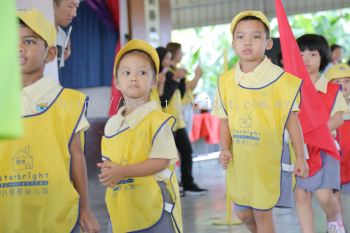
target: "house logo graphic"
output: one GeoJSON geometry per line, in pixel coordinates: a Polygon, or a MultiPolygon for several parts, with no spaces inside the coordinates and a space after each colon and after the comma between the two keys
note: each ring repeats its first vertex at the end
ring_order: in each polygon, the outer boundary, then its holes
{"type": "Polygon", "coordinates": [[[251,128],[252,126],[252,122],[251,113],[246,113],[240,117],[239,120],[239,124],[241,128],[251,128]]]}
{"type": "Polygon", "coordinates": [[[30,146],[28,145],[21,149],[12,157],[12,160],[13,170],[18,171],[28,170],[33,169],[33,158],[31,154],[30,153],[30,146]]]}

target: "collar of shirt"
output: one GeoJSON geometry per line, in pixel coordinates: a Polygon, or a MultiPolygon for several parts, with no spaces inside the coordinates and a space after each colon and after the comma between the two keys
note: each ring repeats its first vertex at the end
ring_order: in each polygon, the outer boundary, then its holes
{"type": "Polygon", "coordinates": [[[315,87],[318,91],[323,92],[325,94],[327,93],[328,81],[324,76],[321,76],[317,82],[316,81],[315,87]]]}
{"type": "Polygon", "coordinates": [[[245,87],[254,88],[258,88],[263,87],[267,85],[273,81],[282,74],[283,70],[279,67],[275,65],[265,56],[264,60],[252,71],[247,73],[245,73],[241,70],[240,66],[240,62],[237,62],[235,70],[235,83],[240,84],[245,87]]]}
{"type": "Polygon", "coordinates": [[[34,83],[22,89],[22,95],[24,95],[28,98],[29,98],[32,103],[36,103],[44,96],[48,93],[52,91],[52,89],[59,87],[61,87],[61,86],[48,77],[45,77],[41,78],[34,83]]]}
{"type": "MultiPolygon", "coordinates": [[[[350,120],[350,112],[348,111],[349,112],[344,112],[343,117],[344,120],[350,120]]],[[[348,110],[350,110],[350,102],[348,105],[348,110]]]]}
{"type": "Polygon", "coordinates": [[[106,136],[110,136],[115,134],[121,130],[125,128],[134,128],[151,112],[158,109],[157,103],[155,101],[151,101],[141,106],[135,110],[130,114],[126,116],[122,116],[126,108],[125,106],[121,107],[116,115],[112,117],[108,123],[106,125],[105,130],[105,134],[106,136]]]}

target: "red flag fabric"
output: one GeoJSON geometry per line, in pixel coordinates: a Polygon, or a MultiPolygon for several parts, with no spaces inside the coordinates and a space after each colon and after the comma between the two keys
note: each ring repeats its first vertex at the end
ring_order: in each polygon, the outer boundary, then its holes
{"type": "MultiPolygon", "coordinates": [[[[111,96],[109,110],[109,116],[112,116],[116,114],[118,110],[118,106],[122,96],[120,91],[116,89],[115,85],[114,84],[114,72],[112,72],[111,92],[111,96]]],[[[120,40],[118,40],[115,52],[115,57],[116,55],[120,49],[120,40]]]]}
{"type": "MultiPolygon", "coordinates": [[[[109,110],[109,116],[111,116],[117,113],[120,100],[122,96],[119,90],[117,90],[114,84],[114,72],[112,72],[111,92],[111,96],[109,110]]],[[[112,17],[115,28],[119,33],[119,26],[120,16],[119,9],[120,11],[119,5],[119,1],[113,0],[107,0],[106,4],[107,4],[109,10],[112,17]]],[[[120,38],[118,38],[118,41],[116,46],[115,55],[116,57],[116,55],[120,49],[121,44],[120,43],[120,38]]]]}
{"type": "Polygon", "coordinates": [[[303,132],[305,144],[318,148],[339,159],[339,155],[327,124],[329,119],[329,115],[324,104],[319,97],[305,66],[298,46],[291,29],[281,0],[275,0],[276,15],[277,17],[280,36],[280,41],[282,53],[284,70],[304,80],[301,90],[302,103],[301,101],[299,118],[303,132]]]}

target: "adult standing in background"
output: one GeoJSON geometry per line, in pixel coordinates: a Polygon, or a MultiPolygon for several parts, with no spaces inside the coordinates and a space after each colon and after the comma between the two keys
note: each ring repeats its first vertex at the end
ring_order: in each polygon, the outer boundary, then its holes
{"type": "Polygon", "coordinates": [[[184,69],[175,67],[181,61],[182,55],[182,49],[180,44],[176,43],[168,43],[167,48],[172,52],[172,63],[167,73],[164,88],[163,95],[160,95],[161,104],[164,112],[172,115],[177,119],[173,130],[176,146],[180,154],[181,164],[181,177],[184,194],[193,195],[200,195],[205,194],[208,190],[200,188],[194,181],[192,174],[192,149],[186,128],[186,125],[182,115],[182,105],[181,100],[185,93],[186,89],[185,77],[186,73],[184,69]]]}
{"type": "Polygon", "coordinates": [[[58,68],[62,68],[66,59],[70,56],[71,52],[69,37],[66,43],[67,37],[65,32],[62,28],[69,26],[77,15],[77,9],[79,6],[80,0],[53,0],[55,23],[57,30],[57,48],[58,52],[57,56],[58,64],[58,68]]]}

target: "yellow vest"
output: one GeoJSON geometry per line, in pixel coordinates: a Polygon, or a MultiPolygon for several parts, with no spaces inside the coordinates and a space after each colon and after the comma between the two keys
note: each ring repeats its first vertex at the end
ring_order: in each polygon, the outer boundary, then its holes
{"type": "Polygon", "coordinates": [[[182,99],[182,105],[193,104],[194,98],[193,92],[190,90],[186,90],[184,95],[182,99]]]}
{"type": "Polygon", "coordinates": [[[7,233],[69,233],[78,221],[79,196],[72,183],[70,175],[71,169],[71,158],[69,146],[77,125],[83,112],[86,97],[81,93],[68,89],[63,89],[55,101],[43,112],[33,115],[23,117],[25,133],[21,139],[0,141],[0,217],[1,221],[0,232],[7,233]]]}
{"type": "Polygon", "coordinates": [[[298,95],[301,84],[301,80],[287,73],[283,74],[270,84],[262,88],[248,88],[237,85],[234,79],[236,70],[232,69],[225,73],[219,78],[218,83],[220,97],[224,108],[228,116],[229,122],[229,127],[233,144],[232,149],[233,159],[229,165],[227,173],[230,187],[228,193],[237,205],[248,206],[257,209],[272,209],[277,203],[280,196],[280,182],[282,166],[281,160],[283,145],[283,135],[291,108],[298,95]]]}
{"type": "MultiPolygon", "coordinates": [[[[172,198],[172,203],[164,203],[163,196],[157,181],[154,176],[140,177],[133,177],[127,178],[119,182],[119,184],[112,189],[108,188],[106,194],[106,202],[114,233],[124,233],[147,229],[156,224],[162,215],[163,211],[168,210],[172,215],[174,229],[178,232],[182,232],[182,226],[181,209],[178,184],[173,165],[168,167],[166,186],[172,198]]],[[[151,111],[136,127],[122,129],[116,134],[110,137],[104,136],[102,139],[102,155],[114,163],[123,165],[138,163],[147,160],[152,146],[153,140],[163,124],[173,123],[174,118],[159,111],[151,111]]]]}
{"type": "MultiPolygon", "coordinates": [[[[185,128],[186,126],[185,122],[182,115],[182,106],[181,93],[179,89],[176,89],[172,97],[165,107],[163,108],[163,112],[167,113],[175,117],[176,119],[175,125],[174,126],[172,130],[175,132],[176,131],[179,129],[185,128]]],[[[172,69],[168,71],[173,73],[176,71],[172,69]]]]}

